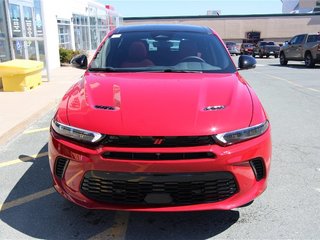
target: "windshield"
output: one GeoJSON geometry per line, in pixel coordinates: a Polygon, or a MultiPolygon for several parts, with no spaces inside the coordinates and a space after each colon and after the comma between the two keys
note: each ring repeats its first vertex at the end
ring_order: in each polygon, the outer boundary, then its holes
{"type": "Polygon", "coordinates": [[[275,45],[275,43],[273,42],[261,42],[261,46],[270,45],[275,45]]]}
{"type": "Polygon", "coordinates": [[[93,60],[88,71],[136,72],[146,71],[155,72],[210,72],[233,73],[236,69],[226,50],[221,42],[214,34],[189,32],[157,31],[147,31],[143,32],[127,32],[119,34],[114,34],[105,41],[93,60]]]}

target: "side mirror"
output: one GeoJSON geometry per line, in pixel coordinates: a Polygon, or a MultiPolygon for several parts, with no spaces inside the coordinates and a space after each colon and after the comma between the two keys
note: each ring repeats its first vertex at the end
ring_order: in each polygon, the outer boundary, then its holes
{"type": "Polygon", "coordinates": [[[86,69],[88,64],[88,60],[86,55],[82,54],[78,55],[77,55],[71,59],[70,63],[71,63],[73,67],[84,69],[86,69]]]}
{"type": "Polygon", "coordinates": [[[238,64],[239,69],[249,69],[254,68],[256,67],[256,63],[257,63],[255,58],[251,56],[247,55],[242,55],[239,57],[238,64]]]}

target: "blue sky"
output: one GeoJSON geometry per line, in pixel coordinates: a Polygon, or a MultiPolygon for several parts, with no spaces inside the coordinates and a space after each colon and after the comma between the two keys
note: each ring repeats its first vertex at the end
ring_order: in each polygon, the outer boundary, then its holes
{"type": "Polygon", "coordinates": [[[109,4],[115,7],[115,10],[120,13],[124,17],[140,17],[163,16],[204,15],[206,16],[207,10],[221,10],[221,14],[225,15],[234,14],[257,14],[280,13],[282,12],[282,4],[280,0],[197,0],[166,0],[162,1],[156,0],[141,0],[137,1],[131,0],[97,0],[105,4],[109,4]]]}

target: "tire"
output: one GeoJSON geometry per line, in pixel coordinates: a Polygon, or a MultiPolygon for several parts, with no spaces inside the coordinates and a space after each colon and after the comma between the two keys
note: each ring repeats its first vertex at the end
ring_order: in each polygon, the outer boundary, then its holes
{"type": "Polygon", "coordinates": [[[271,56],[268,54],[266,54],[266,58],[269,58],[271,56]]]}
{"type": "Polygon", "coordinates": [[[262,58],[263,58],[263,56],[262,52],[259,52],[259,57],[262,58]]]}
{"type": "Polygon", "coordinates": [[[305,54],[305,59],[304,57],[305,65],[305,66],[309,68],[313,68],[315,66],[315,62],[313,58],[312,57],[311,53],[309,52],[305,54]]]}
{"type": "Polygon", "coordinates": [[[280,65],[285,66],[287,65],[288,61],[285,56],[284,53],[280,53],[280,65]]]}
{"type": "Polygon", "coordinates": [[[276,54],[275,53],[274,58],[278,58],[278,54],[276,54]]]}

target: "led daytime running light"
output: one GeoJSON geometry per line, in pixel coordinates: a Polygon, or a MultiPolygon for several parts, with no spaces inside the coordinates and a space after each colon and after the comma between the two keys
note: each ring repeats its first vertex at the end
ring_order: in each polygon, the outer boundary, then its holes
{"type": "Polygon", "coordinates": [[[95,143],[102,139],[104,136],[102,134],[86,130],[74,127],[69,126],[58,122],[54,120],[52,120],[51,126],[55,132],[63,136],[71,138],[79,141],[95,143]]]}
{"type": "Polygon", "coordinates": [[[265,133],[269,126],[269,123],[270,122],[266,121],[262,123],[251,127],[241,129],[229,132],[218,134],[214,136],[215,139],[220,145],[225,146],[233,144],[247,140],[257,137],[265,133]]]}

